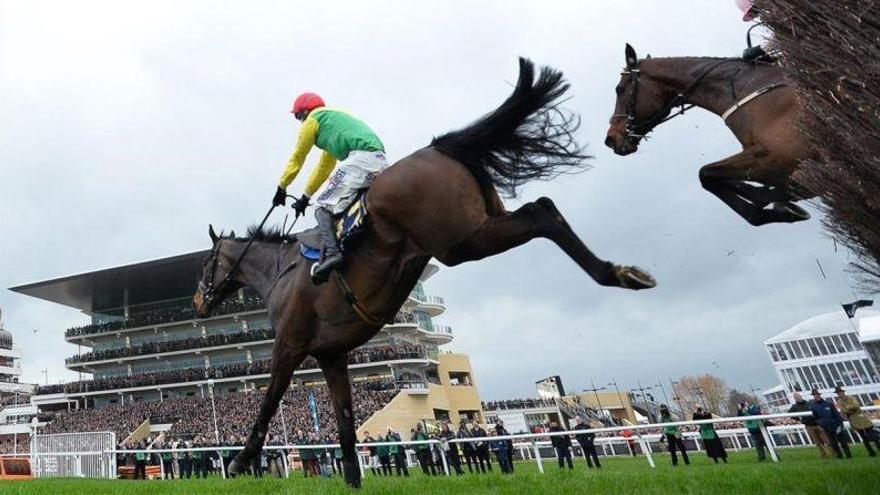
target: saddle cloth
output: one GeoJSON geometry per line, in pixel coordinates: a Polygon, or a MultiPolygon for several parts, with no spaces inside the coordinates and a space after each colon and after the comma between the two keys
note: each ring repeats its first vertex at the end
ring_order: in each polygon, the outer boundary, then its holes
{"type": "MultiPolygon", "coordinates": [[[[357,195],[355,199],[349,207],[335,218],[336,235],[341,249],[344,253],[353,249],[356,244],[356,240],[367,230],[367,223],[368,215],[366,199],[367,189],[363,189],[357,195]]],[[[301,254],[308,259],[315,260],[320,258],[322,244],[320,230],[316,227],[296,234],[296,238],[301,242],[301,254]]]]}

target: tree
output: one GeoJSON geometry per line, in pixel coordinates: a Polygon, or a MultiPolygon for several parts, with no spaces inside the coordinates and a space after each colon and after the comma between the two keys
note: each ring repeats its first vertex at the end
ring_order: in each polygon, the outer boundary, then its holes
{"type": "Polygon", "coordinates": [[[727,403],[727,416],[734,416],[737,414],[740,402],[746,402],[752,404],[759,403],[759,399],[752,394],[745,392],[741,392],[736,389],[731,389],[728,396],[727,403]]]}
{"type": "Polygon", "coordinates": [[[677,401],[685,410],[685,415],[696,405],[700,405],[705,409],[716,414],[722,414],[726,412],[727,401],[729,394],[729,389],[721,378],[708,373],[699,376],[683,376],[674,384],[673,391],[677,401]]]}

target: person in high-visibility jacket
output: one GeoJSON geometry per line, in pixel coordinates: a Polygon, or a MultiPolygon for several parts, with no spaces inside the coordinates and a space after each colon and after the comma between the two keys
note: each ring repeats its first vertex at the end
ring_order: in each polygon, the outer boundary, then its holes
{"type": "Polygon", "coordinates": [[[317,198],[315,216],[322,235],[323,259],[311,269],[313,277],[318,280],[326,280],[333,268],[343,260],[333,225],[333,216],[342,212],[354,201],[359,190],[366,188],[381,171],[388,166],[383,143],[367,124],[347,112],[326,107],[323,99],[315,93],[303,93],[294,100],[292,114],[302,123],[296,146],[280,179],[273,201],[274,206],[284,205],[286,198],[286,189],[299,173],[310,150],[314,145],[322,150],[318,163],[306,182],[304,193],[293,205],[298,217],[304,213],[313,196],[330,176],[326,188],[317,198]]]}

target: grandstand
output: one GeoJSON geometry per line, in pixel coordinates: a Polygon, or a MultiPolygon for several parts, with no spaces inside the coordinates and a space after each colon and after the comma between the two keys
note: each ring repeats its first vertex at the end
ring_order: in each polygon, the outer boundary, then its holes
{"type": "MultiPolygon", "coordinates": [[[[208,253],[203,251],[12,287],[14,291],[77,309],[89,316],[91,322],[66,329],[63,337],[80,351],[64,359],[67,368],[85,378],[79,380],[36,387],[29,404],[39,413],[39,433],[114,431],[118,440],[160,437],[164,433],[208,438],[234,444],[247,435],[267,385],[275,335],[260,297],[245,288],[219,306],[210,319],[196,319],[190,306],[202,260],[208,253]]],[[[441,350],[454,339],[452,330],[433,321],[445,311],[444,299],[424,293],[423,283],[438,271],[437,265],[429,265],[393,322],[362,347],[349,355],[358,425],[380,429],[391,427],[405,432],[422,420],[482,419],[481,404],[468,357],[441,350]]],[[[335,422],[329,395],[316,361],[309,357],[296,371],[282,408],[271,425],[271,434],[283,438],[300,430],[335,436],[335,422]],[[309,410],[309,402],[316,404],[315,415],[309,410]]]]}

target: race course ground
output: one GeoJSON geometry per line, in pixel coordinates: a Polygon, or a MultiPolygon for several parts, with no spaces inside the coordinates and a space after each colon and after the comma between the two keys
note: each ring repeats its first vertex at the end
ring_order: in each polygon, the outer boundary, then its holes
{"type": "MultiPolygon", "coordinates": [[[[559,471],[554,463],[545,462],[546,474],[541,475],[534,464],[518,464],[514,476],[493,475],[431,478],[412,471],[410,478],[375,478],[368,474],[360,494],[408,495],[426,493],[442,495],[495,494],[650,493],[669,495],[684,493],[741,494],[861,494],[880,493],[880,458],[869,458],[861,445],[855,445],[853,460],[820,460],[814,449],[781,450],[783,462],[758,464],[753,451],[732,453],[729,465],[715,465],[701,453],[693,453],[691,466],[671,467],[668,455],[656,455],[657,469],[651,470],[643,458],[607,459],[601,472],[587,470],[583,458],[576,462],[574,471],[559,471]]],[[[164,494],[248,495],[253,494],[352,494],[340,479],[305,479],[298,473],[289,479],[254,478],[158,481],[47,479],[18,482],[0,481],[0,493],[20,495],[115,494],[123,495],[164,494]]]]}

